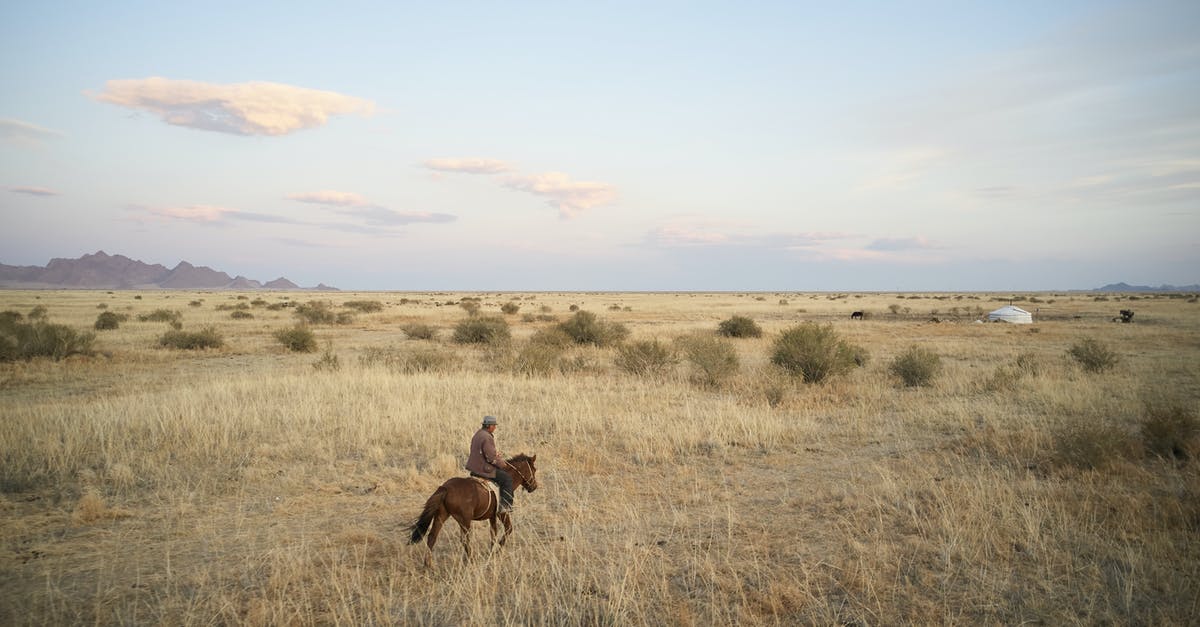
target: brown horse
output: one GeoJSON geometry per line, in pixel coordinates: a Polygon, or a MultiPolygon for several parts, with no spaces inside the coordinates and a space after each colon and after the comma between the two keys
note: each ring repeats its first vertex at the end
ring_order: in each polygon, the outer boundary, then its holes
{"type": "MultiPolygon", "coordinates": [[[[461,529],[465,560],[471,557],[470,536],[471,521],[490,521],[492,542],[496,545],[497,521],[503,522],[504,534],[498,542],[502,546],[512,531],[512,523],[509,513],[498,513],[498,498],[474,478],[451,478],[441,485],[426,502],[418,520],[410,527],[411,533],[409,544],[415,544],[425,538],[429,549],[426,561],[431,563],[433,548],[446,518],[453,517],[461,529]]],[[[527,492],[532,492],[538,488],[536,476],[535,456],[520,455],[507,460],[513,479],[513,491],[522,486],[527,492]]]]}

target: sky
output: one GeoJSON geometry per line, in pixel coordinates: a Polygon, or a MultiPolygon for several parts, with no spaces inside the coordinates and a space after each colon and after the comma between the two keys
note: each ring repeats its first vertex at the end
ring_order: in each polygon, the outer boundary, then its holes
{"type": "Polygon", "coordinates": [[[1200,2],[1086,0],[975,2],[910,2],[278,2],[0,2],[0,264],[39,265],[100,250],[170,267],[182,260],[265,282],[283,276],[305,287],[323,283],[346,290],[797,291],[975,291],[1088,289],[1119,281],[1148,285],[1200,282],[1200,2]]]}

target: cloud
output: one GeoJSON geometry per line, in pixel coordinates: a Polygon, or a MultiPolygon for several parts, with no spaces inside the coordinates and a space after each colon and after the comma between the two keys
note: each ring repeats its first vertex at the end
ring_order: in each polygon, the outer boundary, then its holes
{"type": "Polygon", "coordinates": [[[881,252],[895,252],[913,250],[927,250],[941,248],[931,243],[924,237],[916,236],[918,237],[894,238],[880,238],[873,241],[864,248],[867,250],[881,252]]]}
{"type": "Polygon", "coordinates": [[[366,206],[370,204],[363,195],[352,192],[342,192],[330,190],[288,194],[285,198],[296,201],[329,206],[352,207],[366,206]]]}
{"type": "Polygon", "coordinates": [[[186,205],[188,206],[154,207],[132,206],[130,210],[148,215],[152,218],[162,221],[175,221],[217,226],[227,225],[230,221],[244,221],[277,224],[304,224],[303,222],[287,217],[261,213],[249,212],[219,206],[205,205],[186,205]]]}
{"type": "Polygon", "coordinates": [[[660,226],[646,233],[645,243],[653,247],[662,248],[703,247],[747,247],[763,249],[784,250],[809,249],[831,241],[849,238],[855,236],[843,233],[808,232],[788,233],[761,233],[752,225],[734,221],[700,219],[682,221],[660,226]]]}
{"type": "Polygon", "coordinates": [[[463,158],[459,159],[447,158],[426,159],[421,165],[426,168],[437,171],[473,174],[496,174],[511,171],[512,167],[509,163],[497,160],[478,158],[463,158]]]}
{"type": "Polygon", "coordinates": [[[57,191],[42,187],[20,186],[10,186],[4,188],[9,192],[43,197],[60,195],[57,191]]]}
{"type": "Polygon", "coordinates": [[[558,209],[561,217],[565,219],[573,218],[585,210],[611,203],[616,199],[617,191],[614,186],[606,183],[593,182],[571,181],[567,175],[559,172],[549,172],[541,174],[522,176],[512,176],[505,179],[503,184],[512,189],[546,197],[550,205],[558,209]]]}
{"type": "Polygon", "coordinates": [[[154,113],[168,124],[231,134],[277,136],[308,128],[323,126],[331,116],[347,114],[372,115],[376,105],[371,101],[335,93],[267,82],[220,84],[152,77],[144,79],[109,80],[101,93],[87,93],[94,100],[154,113]]]}
{"type": "Polygon", "coordinates": [[[45,128],[19,120],[4,118],[0,118],[0,138],[16,142],[37,142],[60,137],[64,134],[55,130],[45,128]]]}

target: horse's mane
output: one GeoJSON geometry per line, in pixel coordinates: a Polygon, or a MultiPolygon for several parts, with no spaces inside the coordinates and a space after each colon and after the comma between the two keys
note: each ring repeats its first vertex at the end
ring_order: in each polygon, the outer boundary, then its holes
{"type": "Polygon", "coordinates": [[[523,462],[521,461],[531,462],[532,460],[529,456],[524,453],[521,453],[507,460],[507,462],[511,464],[517,462],[523,462]]]}

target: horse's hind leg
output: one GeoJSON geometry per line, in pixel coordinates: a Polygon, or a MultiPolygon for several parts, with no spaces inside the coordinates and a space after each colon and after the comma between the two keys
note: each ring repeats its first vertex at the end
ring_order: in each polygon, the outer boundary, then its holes
{"type": "MultiPolygon", "coordinates": [[[[499,542],[500,546],[504,545],[508,537],[512,532],[513,527],[510,515],[507,511],[498,515],[504,526],[504,533],[499,542]]],[[[493,527],[493,535],[495,532],[495,522],[494,518],[492,523],[493,527]]]]}
{"type": "Polygon", "coordinates": [[[469,520],[464,520],[458,516],[455,516],[455,519],[458,523],[461,529],[462,534],[461,535],[464,552],[464,562],[468,561],[471,557],[470,532],[470,526],[471,524],[469,520]]]}

